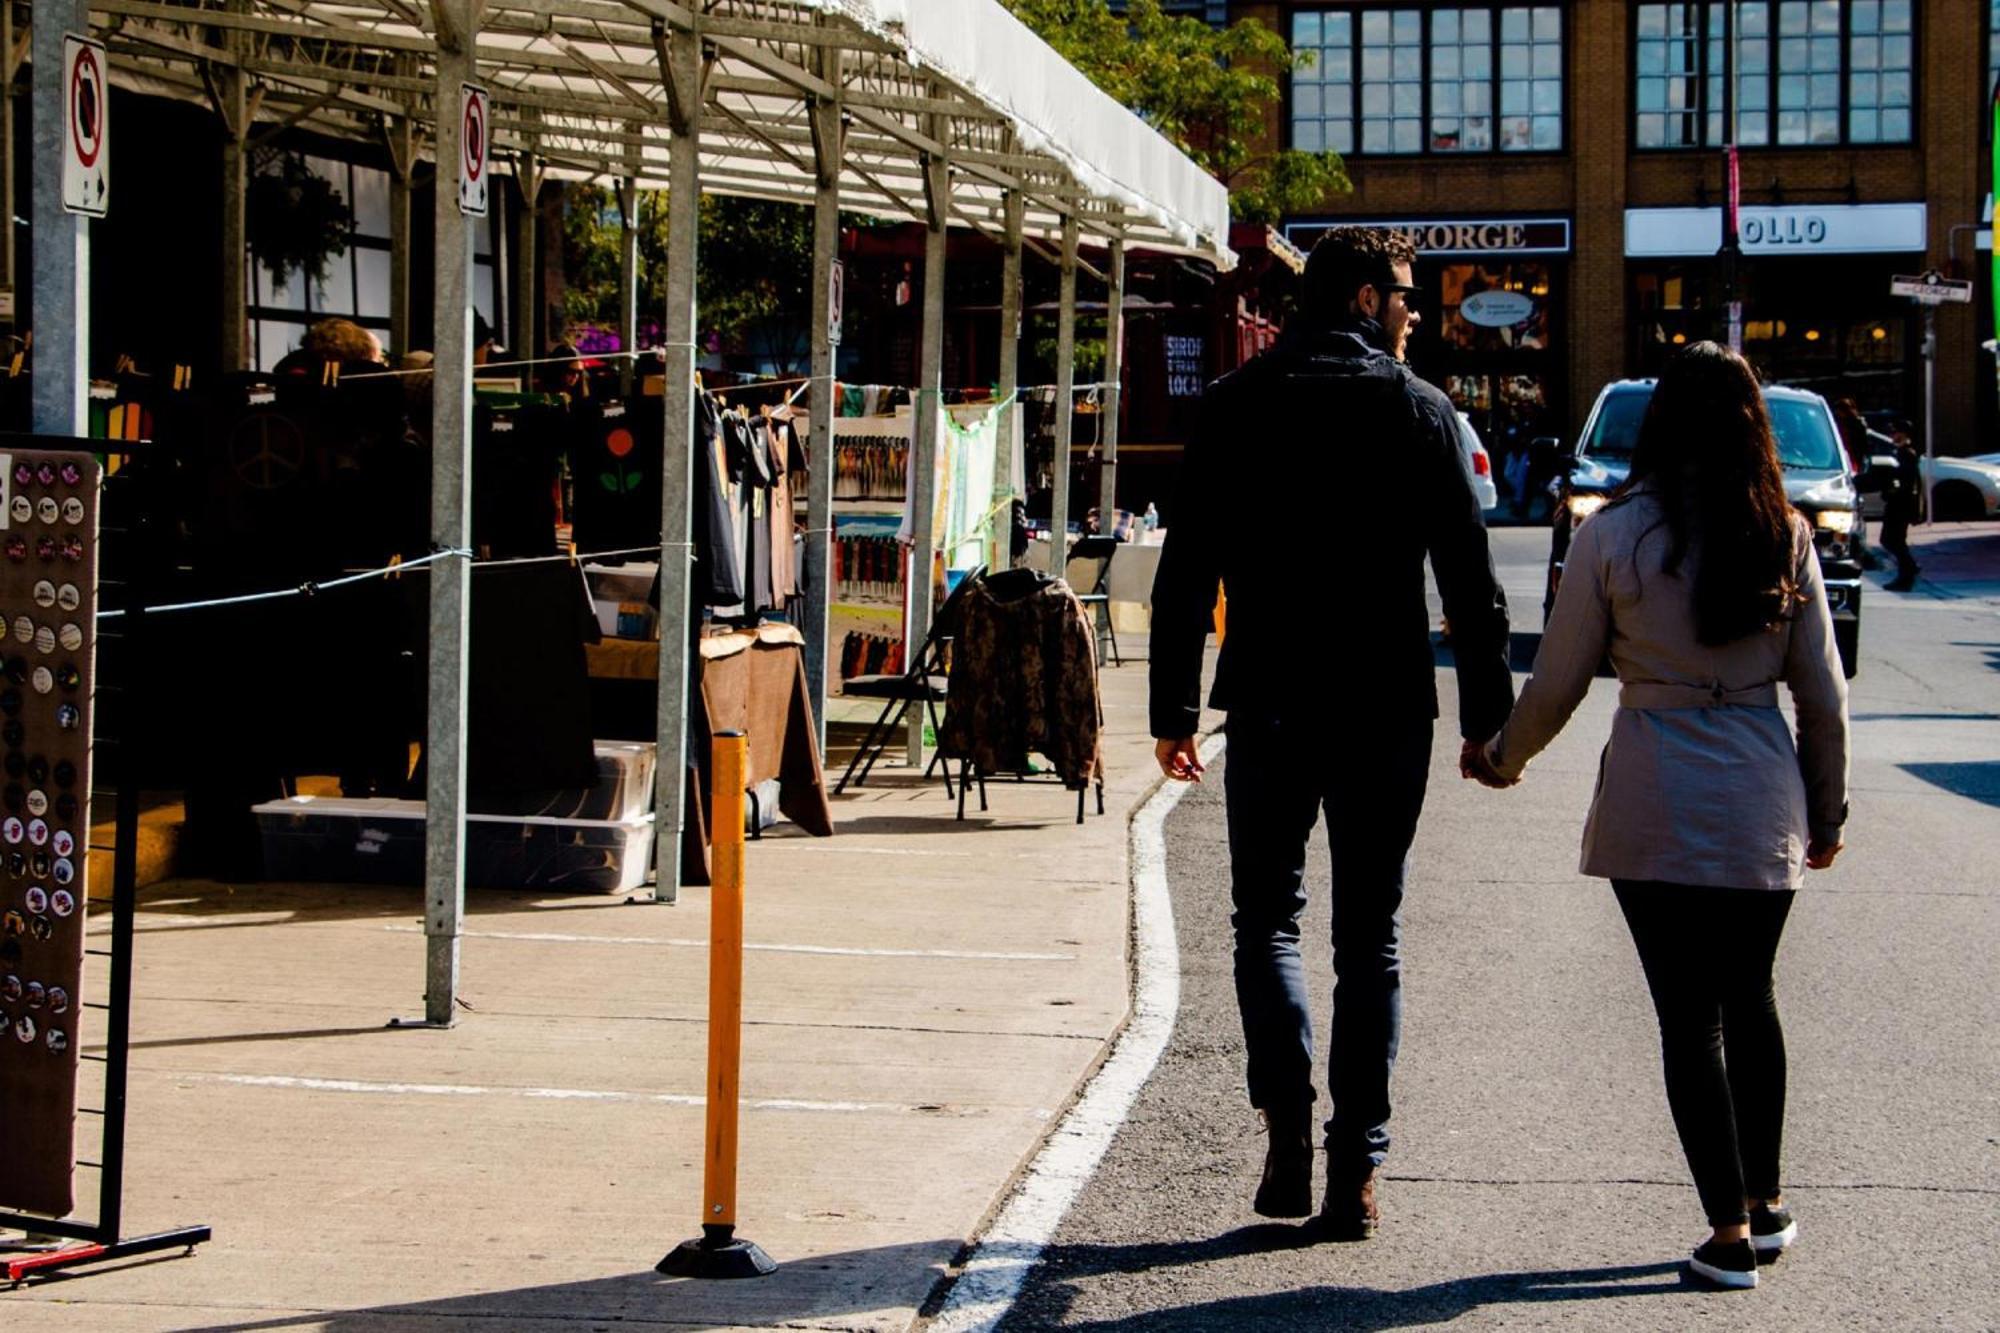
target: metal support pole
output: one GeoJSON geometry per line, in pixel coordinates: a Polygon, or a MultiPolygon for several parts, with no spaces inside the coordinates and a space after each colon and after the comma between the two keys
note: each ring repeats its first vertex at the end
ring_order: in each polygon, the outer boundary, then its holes
{"type": "Polygon", "coordinates": [[[1924,364],[1924,419],[1926,463],[1920,500],[1926,529],[1935,524],[1931,477],[1935,475],[1936,441],[1936,416],[1937,307],[1928,303],[1925,307],[1922,353],[1924,364]]]}
{"type": "Polygon", "coordinates": [[[14,140],[16,127],[14,85],[20,68],[13,57],[15,40],[14,7],[10,0],[0,0],[0,285],[17,303],[15,313],[0,320],[0,325],[13,326],[19,323],[16,235],[14,219],[17,211],[14,140]]]}
{"type": "MultiPolygon", "coordinates": [[[[807,511],[808,522],[804,550],[804,659],[810,700],[821,752],[825,753],[832,565],[831,561],[834,389],[838,343],[832,325],[832,289],[839,244],[840,175],[844,152],[844,133],[838,101],[821,99],[811,105],[817,188],[814,215],[807,511]]],[[[835,89],[841,85],[841,52],[836,48],[822,48],[816,73],[835,89]]]]}
{"type": "MultiPolygon", "coordinates": [[[[468,550],[470,543],[472,268],[472,221],[461,213],[457,180],[461,158],[461,84],[476,79],[471,0],[433,0],[433,10],[449,10],[450,30],[462,37],[449,41],[441,32],[436,67],[436,129],[433,424],[431,454],[431,530],[434,549],[468,550]]],[[[429,566],[429,670],[427,748],[426,930],[428,955],[424,1020],[431,1026],[450,1026],[454,1015],[464,897],[464,790],[470,562],[450,556],[429,566]]]]}
{"type": "Polygon", "coordinates": [[[1116,499],[1124,325],[1123,311],[1126,258],[1124,243],[1120,238],[1110,242],[1106,328],[1106,355],[1103,377],[1105,384],[1101,399],[1101,466],[1098,504],[1101,533],[1108,534],[1112,531],[1116,499]]]}
{"type": "MultiPolygon", "coordinates": [[[[1004,240],[998,342],[998,381],[995,389],[1003,405],[998,426],[1000,446],[996,452],[995,494],[1022,501],[1027,497],[1013,494],[1014,455],[1023,415],[1018,401],[1020,348],[1023,314],[1023,238],[1025,201],[1019,190],[1009,190],[1004,197],[1004,240]]],[[[1011,558],[1011,511],[1002,522],[1004,535],[1000,538],[998,567],[1006,568],[1011,558]]]]}
{"type": "Polygon", "coordinates": [[[675,27],[664,38],[670,88],[671,143],[669,169],[666,309],[663,314],[665,413],[660,576],[660,631],[656,709],[656,902],[674,903],[679,895],[681,839],[685,821],[687,770],[686,722],[689,656],[694,637],[690,602],[692,550],[690,501],[696,407],[694,373],[700,183],[699,144],[702,62],[698,35],[675,27]]]}
{"type": "MultiPolygon", "coordinates": [[[[226,374],[248,369],[248,293],[249,271],[247,236],[248,139],[250,130],[248,79],[237,61],[246,45],[240,29],[223,29],[221,39],[228,58],[215,63],[215,90],[225,140],[222,144],[220,254],[219,274],[220,300],[219,369],[226,374]]],[[[229,11],[240,14],[248,11],[246,0],[230,0],[229,11]]]]}
{"type": "Polygon", "coordinates": [[[32,32],[32,192],[34,373],[31,377],[33,430],[41,434],[80,437],[88,435],[87,393],[90,320],[88,218],[66,212],[62,203],[64,137],[68,132],[68,91],[64,84],[64,32],[88,33],[88,7],[84,0],[52,0],[37,5],[32,32]]]}
{"type": "Polygon", "coordinates": [[[391,167],[390,202],[390,349],[399,359],[414,350],[411,316],[411,254],[414,232],[413,204],[416,137],[412,118],[404,114],[391,118],[385,130],[391,167]]]}
{"type": "MultiPolygon", "coordinates": [[[[531,359],[542,355],[543,347],[536,334],[541,295],[540,270],[537,257],[539,217],[538,204],[544,171],[535,154],[535,136],[531,135],[527,146],[517,158],[516,181],[521,197],[521,207],[516,223],[515,312],[511,343],[515,359],[531,359]]],[[[523,114],[531,120],[539,114],[534,108],[523,108],[523,114]]],[[[528,368],[527,378],[532,379],[532,368],[528,368]]]]}
{"type": "MultiPolygon", "coordinates": [[[[636,165],[631,174],[621,179],[617,188],[621,219],[618,303],[620,339],[620,350],[628,354],[637,349],[638,339],[639,235],[639,197],[636,165]]],[[[633,359],[629,355],[621,361],[621,384],[624,392],[630,393],[635,368],[633,359]]]]}
{"type": "Polygon", "coordinates": [[[1049,573],[1061,578],[1066,568],[1070,491],[1071,455],[1074,419],[1077,265],[1079,239],[1078,222],[1074,211],[1064,217],[1062,228],[1055,417],[1055,437],[1052,472],[1052,495],[1049,573]]]}
{"type": "MultiPolygon", "coordinates": [[[[916,434],[908,472],[913,521],[909,577],[909,615],[904,634],[906,669],[914,668],[930,631],[933,608],[932,568],[935,554],[933,516],[935,508],[936,456],[942,406],[942,361],[950,181],[947,164],[941,157],[927,156],[924,162],[924,179],[929,213],[924,260],[922,325],[919,360],[919,383],[915,397],[916,434]]],[[[907,757],[910,766],[921,771],[924,754],[923,738],[928,709],[912,707],[909,714],[907,757]]],[[[943,133],[931,136],[941,142],[943,133]]]]}

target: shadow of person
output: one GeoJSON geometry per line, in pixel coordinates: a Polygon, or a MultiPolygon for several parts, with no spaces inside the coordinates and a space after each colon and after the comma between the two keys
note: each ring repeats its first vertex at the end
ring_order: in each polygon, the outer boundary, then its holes
{"type": "MultiPolygon", "coordinates": [[[[272,1333],[309,1328],[334,1333],[408,1333],[427,1328],[504,1330],[509,1333],[568,1333],[591,1328],[662,1325],[687,1330],[747,1327],[902,1324],[961,1248],[963,1241],[954,1238],[791,1258],[778,1253],[779,1269],[769,1276],[747,1281],[703,1281],[669,1278],[647,1269],[607,1277],[511,1288],[424,1301],[386,1302],[340,1310],[284,1314],[184,1327],[184,1333],[272,1333]]],[[[663,1254],[677,1239],[669,1233],[655,1244],[663,1254]]]]}
{"type": "Polygon", "coordinates": [[[1153,1308],[1103,1319],[1071,1319],[1089,1276],[1138,1273],[1161,1267],[1312,1244],[1312,1229],[1308,1227],[1249,1227],[1211,1240],[1160,1244],[1054,1247],[1044,1257],[1049,1285],[1025,1299],[1000,1325],[1000,1333],[1020,1333],[1053,1326],[1106,1333],[1207,1333],[1213,1329],[1336,1328],[1348,1333],[1440,1325],[1485,1307],[1628,1298],[1678,1293],[1687,1287],[1681,1262],[1484,1274],[1400,1290],[1324,1285],[1275,1292],[1222,1297],[1174,1307],[1153,1308]]]}

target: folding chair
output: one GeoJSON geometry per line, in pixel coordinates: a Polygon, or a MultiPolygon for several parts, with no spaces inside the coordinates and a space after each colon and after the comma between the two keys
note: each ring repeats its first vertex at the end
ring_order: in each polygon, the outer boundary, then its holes
{"type": "Polygon", "coordinates": [[[1121,543],[1114,535],[1083,536],[1071,548],[1065,568],[1065,578],[1078,600],[1092,615],[1099,665],[1105,663],[1104,640],[1109,637],[1112,665],[1123,666],[1111,619],[1108,581],[1112,561],[1121,543]],[[1081,591],[1089,579],[1089,592],[1081,591]]]}
{"type": "MultiPolygon", "coordinates": [[[[835,788],[835,795],[842,794],[850,781],[861,787],[912,705],[921,700],[934,735],[942,729],[937,707],[947,698],[948,680],[945,670],[945,650],[956,631],[959,603],[964,592],[986,572],[983,566],[967,575],[936,610],[927,636],[919,651],[908,658],[903,674],[862,676],[842,682],[843,696],[885,699],[883,711],[871,726],[835,788]]],[[[927,778],[933,770],[942,770],[948,799],[955,795],[949,767],[934,756],[923,772],[927,778]]]]}

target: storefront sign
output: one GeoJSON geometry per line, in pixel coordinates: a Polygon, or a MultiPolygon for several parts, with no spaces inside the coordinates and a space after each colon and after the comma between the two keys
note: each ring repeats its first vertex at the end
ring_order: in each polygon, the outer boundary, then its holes
{"type": "Polygon", "coordinates": [[[108,58],[104,43],[65,33],[64,46],[68,124],[63,135],[62,203],[65,211],[101,218],[108,213],[109,176],[108,129],[108,58]]]}
{"type": "Polygon", "coordinates": [[[1204,392],[1206,361],[1204,336],[1170,335],[1164,338],[1168,397],[1181,398],[1199,397],[1204,392]]]}
{"type": "Polygon", "coordinates": [[[1522,293],[1496,289],[1479,292],[1467,297],[1458,308],[1459,317],[1476,326],[1492,328],[1507,328],[1523,323],[1532,317],[1535,307],[1532,298],[1522,293]]]}
{"type": "MultiPolygon", "coordinates": [[[[1922,253],[1927,247],[1927,207],[1921,203],[1859,205],[1745,206],[1740,215],[1740,245],[1746,255],[1901,253],[1922,253]]],[[[1723,217],[1721,208],[1627,209],[1625,254],[1629,258],[1712,257],[1723,241],[1723,217]]]]}
{"type": "Polygon", "coordinates": [[[1404,233],[1422,256],[1502,254],[1567,253],[1571,250],[1571,224],[1567,218],[1521,218],[1513,219],[1419,220],[1340,219],[1287,225],[1286,238],[1307,251],[1324,233],[1337,227],[1362,226],[1386,229],[1404,233]]]}

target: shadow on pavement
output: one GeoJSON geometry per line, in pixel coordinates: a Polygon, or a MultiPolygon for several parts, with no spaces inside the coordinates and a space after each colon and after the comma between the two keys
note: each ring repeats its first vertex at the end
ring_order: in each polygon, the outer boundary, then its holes
{"type": "MultiPolygon", "coordinates": [[[[138,900],[143,919],[138,932],[270,927],[276,924],[370,920],[421,922],[424,910],[423,891],[420,885],[386,886],[354,884],[234,883],[187,879],[166,881],[142,888],[138,900]]],[[[545,890],[473,889],[466,894],[465,918],[560,911],[599,911],[626,906],[628,896],[643,896],[650,892],[560,894],[545,890]]]]}
{"type": "Polygon", "coordinates": [[[1946,791],[1993,806],[2000,806],[2000,760],[1956,763],[1907,763],[1899,766],[1906,772],[1946,791]]]}
{"type": "MultiPolygon", "coordinates": [[[[532,1286],[434,1300],[252,1318],[182,1328],[184,1333],[249,1333],[308,1328],[335,1333],[377,1333],[433,1326],[440,1329],[606,1328],[622,1324],[706,1328],[742,1326],[814,1326],[882,1312],[891,1315],[917,1299],[963,1244],[959,1239],[940,1240],[788,1259],[780,1253],[776,1273],[756,1280],[699,1282],[665,1277],[648,1270],[597,1279],[532,1286]]],[[[675,1241],[671,1233],[660,1240],[662,1253],[675,1241]]]]}

